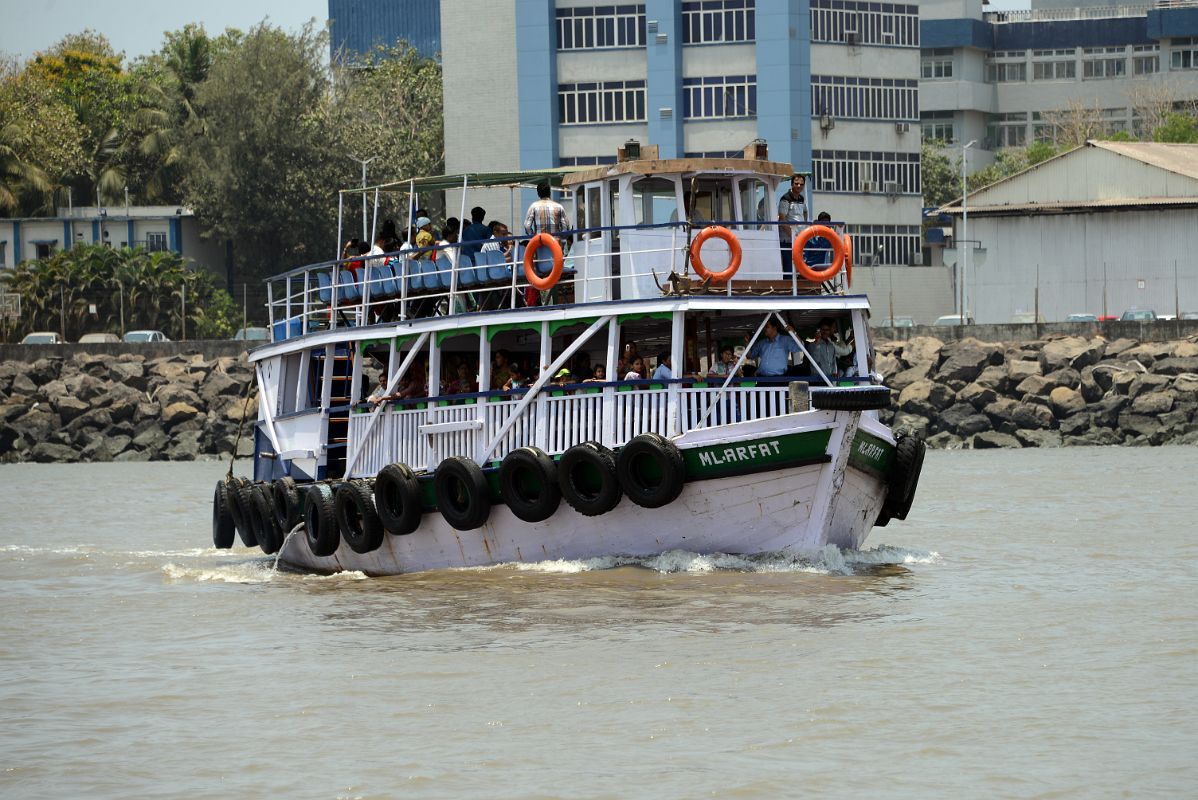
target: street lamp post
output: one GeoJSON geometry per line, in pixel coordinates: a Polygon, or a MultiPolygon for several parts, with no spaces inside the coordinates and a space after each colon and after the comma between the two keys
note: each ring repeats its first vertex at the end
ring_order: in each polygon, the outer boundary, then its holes
{"type": "Polygon", "coordinates": [[[367,180],[367,165],[378,157],[376,156],[365,160],[352,155],[348,156],[353,160],[360,163],[362,167],[362,227],[363,231],[362,236],[362,241],[367,241],[369,236],[368,227],[368,208],[366,192],[367,180]]]}
{"type": "Polygon", "coordinates": [[[959,293],[960,293],[959,316],[959,324],[964,326],[966,314],[966,297],[965,283],[968,267],[968,254],[970,246],[968,238],[967,185],[967,150],[976,144],[976,140],[971,140],[962,147],[962,160],[961,175],[963,196],[962,197],[962,235],[961,242],[963,246],[959,293]]]}

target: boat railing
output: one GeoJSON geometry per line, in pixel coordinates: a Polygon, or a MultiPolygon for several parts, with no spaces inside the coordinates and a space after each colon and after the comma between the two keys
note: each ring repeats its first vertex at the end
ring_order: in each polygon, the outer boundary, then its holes
{"type": "MultiPolygon", "coordinates": [[[[362,255],[302,267],[267,279],[268,309],[272,341],[280,341],[314,331],[504,308],[518,308],[530,303],[525,294],[529,286],[523,265],[528,236],[438,245],[375,255],[362,255]]],[[[701,284],[690,258],[690,245],[701,228],[714,224],[733,231],[741,250],[741,268],[726,283],[707,282],[702,289],[732,294],[759,289],[784,296],[845,289],[843,269],[826,288],[802,279],[796,270],[783,271],[778,226],[786,223],[767,220],[744,221],[680,222],[574,229],[558,234],[565,255],[562,276],[553,288],[532,300],[531,304],[583,303],[656,297],[679,289],[669,284],[684,275],[701,284]]],[[[730,264],[730,248],[714,237],[704,244],[700,255],[709,272],[718,273],[730,264]]],[[[832,250],[816,240],[803,253],[816,267],[831,261],[832,250]]],[[[552,265],[547,248],[535,252],[534,271],[543,278],[552,265]]],[[[843,223],[821,223],[843,230],[843,223]]]]}
{"type": "MultiPolygon", "coordinates": [[[[725,388],[722,377],[618,381],[546,386],[531,403],[523,402],[528,390],[481,392],[390,401],[375,424],[365,405],[357,406],[349,421],[348,448],[357,455],[351,477],[373,476],[388,463],[395,460],[417,469],[431,470],[449,456],[476,457],[515,414],[519,414],[484,461],[494,464],[513,449],[533,445],[554,456],[577,444],[592,440],[614,448],[647,431],[671,437],[700,429],[770,418],[790,413],[790,383],[797,378],[736,379],[725,388]]],[[[812,394],[829,389],[812,386],[812,394]]]]}

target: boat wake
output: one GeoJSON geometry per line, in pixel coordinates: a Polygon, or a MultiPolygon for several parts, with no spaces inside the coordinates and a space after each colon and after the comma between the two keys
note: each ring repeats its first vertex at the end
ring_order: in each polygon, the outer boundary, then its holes
{"type": "Polygon", "coordinates": [[[723,554],[702,554],[679,550],[668,551],[654,556],[631,556],[615,555],[575,560],[549,560],[531,563],[510,563],[477,569],[515,569],[521,571],[567,574],[603,570],[629,566],[649,569],[663,574],[684,573],[698,574],[725,571],[753,573],[802,573],[836,575],[849,575],[869,572],[881,567],[898,565],[903,566],[939,563],[942,559],[937,552],[922,551],[887,545],[860,551],[843,551],[832,544],[821,549],[803,553],[780,552],[749,555],[723,554]]]}
{"type": "Polygon", "coordinates": [[[169,581],[214,582],[236,584],[262,584],[282,580],[290,582],[299,581],[348,581],[365,580],[369,577],[360,571],[347,571],[329,574],[300,572],[277,568],[275,558],[272,556],[216,565],[206,564],[191,565],[171,562],[162,565],[162,572],[169,581]]]}

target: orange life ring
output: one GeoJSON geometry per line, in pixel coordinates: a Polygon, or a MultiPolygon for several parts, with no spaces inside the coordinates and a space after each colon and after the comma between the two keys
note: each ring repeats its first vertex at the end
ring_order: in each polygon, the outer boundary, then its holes
{"type": "Polygon", "coordinates": [[[792,263],[800,275],[807,280],[814,282],[821,283],[831,279],[843,266],[845,258],[845,245],[842,239],[832,228],[822,225],[809,225],[796,238],[792,247],[792,263]],[[803,251],[807,243],[816,236],[821,236],[830,242],[833,252],[832,263],[821,269],[817,270],[807,265],[803,258],[803,251]]]}
{"type": "Polygon", "coordinates": [[[852,283],[853,253],[853,247],[851,237],[846,233],[843,237],[845,248],[845,268],[847,284],[851,289],[852,283]]]}
{"type": "Polygon", "coordinates": [[[553,288],[560,279],[564,266],[564,256],[561,246],[555,237],[547,233],[542,232],[533,237],[528,243],[524,256],[524,275],[528,283],[535,288],[542,291],[547,291],[553,288]],[[534,253],[543,245],[550,249],[553,260],[553,265],[549,275],[544,277],[539,276],[534,267],[534,253]]]}
{"type": "Polygon", "coordinates": [[[721,226],[710,226],[703,229],[692,242],[690,249],[691,261],[696,272],[700,277],[708,279],[715,283],[723,283],[732,278],[739,268],[742,258],[742,249],[738,239],[729,229],[721,226]],[[702,262],[700,255],[703,244],[712,236],[723,240],[728,244],[731,256],[729,266],[721,272],[714,273],[707,269],[702,262]]]}

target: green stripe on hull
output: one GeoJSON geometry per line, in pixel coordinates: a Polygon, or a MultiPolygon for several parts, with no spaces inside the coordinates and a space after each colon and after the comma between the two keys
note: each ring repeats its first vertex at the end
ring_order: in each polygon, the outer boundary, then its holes
{"type": "Polygon", "coordinates": [[[849,465],[884,479],[890,472],[894,456],[894,447],[882,439],[866,432],[858,430],[849,458],[849,465]]]}
{"type": "Polygon", "coordinates": [[[831,434],[830,428],[797,433],[783,434],[727,444],[706,445],[682,450],[688,480],[701,480],[747,474],[829,461],[827,449],[831,434]]]}

